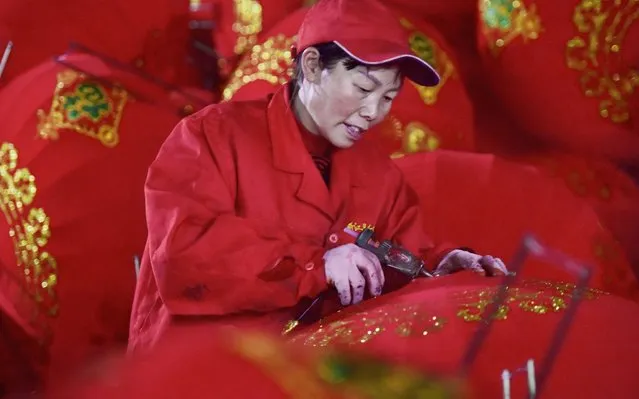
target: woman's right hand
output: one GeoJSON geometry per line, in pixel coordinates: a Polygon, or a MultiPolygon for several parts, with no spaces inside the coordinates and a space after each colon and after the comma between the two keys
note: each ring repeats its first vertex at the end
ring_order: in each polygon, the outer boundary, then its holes
{"type": "Polygon", "coordinates": [[[372,253],[359,247],[354,244],[347,244],[332,249],[326,252],[324,256],[325,266],[325,271],[327,282],[335,287],[339,296],[341,304],[345,306],[358,303],[363,300],[365,287],[368,287],[369,293],[373,296],[377,296],[381,294],[384,283],[384,276],[382,268],[378,258],[372,253]]]}

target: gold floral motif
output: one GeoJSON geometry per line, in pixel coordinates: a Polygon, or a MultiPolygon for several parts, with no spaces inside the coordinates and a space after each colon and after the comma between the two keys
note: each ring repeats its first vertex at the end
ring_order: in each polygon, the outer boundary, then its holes
{"type": "Polygon", "coordinates": [[[45,139],[57,140],[61,130],[70,130],[98,140],[105,146],[111,148],[116,146],[119,142],[119,127],[124,107],[128,98],[128,94],[125,90],[115,87],[107,89],[102,85],[89,79],[85,75],[72,70],[66,70],[58,74],[56,87],[53,96],[51,107],[48,114],[43,110],[38,110],[37,114],[39,119],[38,128],[39,136],[45,139]]]}
{"type": "Polygon", "coordinates": [[[441,330],[446,323],[446,319],[428,314],[416,305],[397,305],[380,309],[360,312],[353,314],[346,320],[340,320],[321,325],[310,334],[303,333],[294,337],[291,341],[302,342],[306,346],[323,347],[335,344],[364,344],[382,334],[394,334],[401,337],[426,336],[441,330]]]}
{"type": "Polygon", "coordinates": [[[232,27],[233,31],[237,33],[238,37],[233,51],[239,56],[256,44],[258,34],[262,31],[262,16],[263,10],[259,1],[255,0],[234,0],[234,8],[236,19],[232,27]]]}
{"type": "Polygon", "coordinates": [[[581,0],[573,14],[573,21],[578,33],[567,42],[566,55],[566,61],[569,68],[580,72],[580,85],[585,96],[598,99],[599,103],[598,110],[601,117],[608,119],[614,123],[624,123],[630,121],[629,99],[639,85],[639,69],[630,69],[626,72],[620,71],[622,61],[621,48],[623,40],[631,26],[639,17],[639,0],[581,0]]]}
{"type": "Polygon", "coordinates": [[[361,232],[365,230],[366,229],[375,230],[375,225],[367,223],[363,223],[349,222],[347,226],[347,228],[355,232],[361,232]]]}
{"type": "Polygon", "coordinates": [[[440,147],[440,140],[436,133],[424,124],[417,122],[410,122],[403,128],[402,139],[402,147],[401,151],[392,154],[391,158],[396,159],[408,154],[422,152],[429,152],[434,151],[440,147]]]}
{"type": "Polygon", "coordinates": [[[446,53],[439,47],[435,41],[428,37],[422,32],[418,31],[412,23],[406,18],[401,18],[402,25],[411,32],[409,39],[410,48],[417,56],[431,65],[440,74],[440,82],[437,86],[427,87],[414,84],[413,85],[426,105],[431,105],[436,104],[439,92],[445,84],[455,73],[454,65],[446,53]]]}
{"type": "Polygon", "coordinates": [[[524,43],[530,40],[534,40],[538,39],[543,29],[541,21],[537,13],[535,3],[526,8],[525,0],[480,0],[479,4],[480,6],[481,30],[493,55],[498,55],[503,48],[517,38],[522,38],[524,43]]]}
{"type": "MultiPolygon", "coordinates": [[[[9,235],[14,245],[17,264],[24,278],[26,292],[35,303],[38,309],[43,309],[47,316],[55,316],[58,310],[56,294],[57,278],[57,260],[45,249],[51,236],[50,225],[50,220],[43,209],[31,207],[37,192],[35,178],[27,168],[18,168],[19,156],[18,151],[12,143],[5,142],[0,145],[0,170],[1,184],[0,191],[1,195],[0,208],[6,219],[9,226],[9,235]]],[[[33,314],[33,319],[39,318],[40,314],[33,314]]]]}
{"type": "MultiPolygon", "coordinates": [[[[574,284],[557,282],[531,280],[523,283],[521,287],[512,287],[508,289],[506,300],[494,316],[496,320],[505,320],[514,307],[523,311],[538,314],[545,314],[565,310],[576,287],[574,284]]],[[[466,291],[457,296],[461,303],[457,316],[468,322],[476,322],[481,320],[484,313],[493,302],[498,292],[497,286],[490,288],[466,291]]],[[[587,289],[584,298],[589,299],[595,299],[607,293],[594,289],[587,289]]]]}
{"type": "Polygon", "coordinates": [[[260,80],[265,81],[274,85],[287,83],[293,73],[292,66],[293,62],[290,50],[297,37],[287,37],[282,34],[267,39],[264,43],[256,45],[252,47],[250,53],[243,57],[235,70],[223,92],[223,101],[227,101],[231,99],[240,88],[249,83],[260,80]]]}

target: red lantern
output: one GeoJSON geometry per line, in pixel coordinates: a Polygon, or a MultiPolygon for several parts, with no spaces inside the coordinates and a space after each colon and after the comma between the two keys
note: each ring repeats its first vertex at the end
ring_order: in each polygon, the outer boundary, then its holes
{"type": "Polygon", "coordinates": [[[634,118],[632,104],[636,104],[639,88],[639,54],[634,45],[639,39],[639,4],[635,1],[602,1],[574,0],[558,2],[547,0],[478,0],[479,14],[479,44],[484,63],[486,76],[491,81],[494,92],[502,99],[506,112],[514,115],[522,128],[552,144],[592,156],[604,156],[616,161],[637,163],[639,159],[639,122],[634,118]]]}
{"type": "Polygon", "coordinates": [[[116,0],[94,0],[89,3],[79,0],[62,0],[54,2],[43,0],[5,0],[0,7],[0,45],[3,49],[6,41],[13,40],[14,48],[1,81],[6,82],[42,62],[65,51],[70,42],[77,42],[124,62],[130,63],[150,74],[177,84],[198,84],[197,76],[187,63],[188,39],[188,4],[181,0],[160,0],[152,3],[116,0]]]}
{"type": "Polygon", "coordinates": [[[519,157],[515,160],[536,166],[543,173],[562,179],[566,185],[574,194],[588,202],[606,227],[620,243],[634,267],[635,275],[639,276],[639,249],[636,244],[639,239],[639,188],[629,176],[613,164],[605,160],[588,158],[567,154],[547,152],[543,152],[538,154],[519,157]]]}
{"type": "Polygon", "coordinates": [[[183,95],[172,96],[161,87],[93,56],[77,54],[46,63],[13,80],[0,94],[0,117],[4,123],[0,136],[1,208],[3,215],[0,227],[7,239],[0,241],[0,260],[10,278],[4,279],[0,294],[3,312],[22,328],[25,333],[41,345],[41,351],[47,355],[51,382],[113,345],[126,345],[130,309],[135,281],[134,257],[141,254],[146,238],[143,187],[147,169],[165,138],[180,119],[177,103],[183,95]]]}
{"type": "MultiPolygon", "coordinates": [[[[599,218],[588,203],[572,195],[561,181],[544,176],[533,168],[519,165],[488,155],[438,151],[430,154],[416,155],[399,160],[397,164],[403,170],[408,181],[418,193],[423,209],[425,229],[437,242],[453,242],[472,248],[480,253],[492,254],[507,259],[515,252],[523,235],[531,232],[548,245],[594,266],[593,286],[639,301],[639,286],[623,251],[607,230],[602,227],[599,218]]],[[[540,264],[530,272],[537,278],[563,279],[571,276],[561,275],[540,264]]]]}
{"type": "MultiPolygon", "coordinates": [[[[469,272],[431,279],[420,278],[398,291],[348,307],[319,323],[300,331],[291,338],[294,342],[326,349],[347,347],[384,358],[390,362],[408,364],[416,369],[433,370],[450,375],[458,373],[465,360],[470,341],[483,324],[482,315],[491,309],[501,279],[481,277],[469,272]]],[[[577,397],[581,398],[630,397],[639,389],[635,367],[639,349],[636,337],[639,332],[639,305],[593,289],[588,289],[564,339],[544,389],[543,397],[577,397]]],[[[575,283],[527,280],[509,286],[504,304],[495,315],[489,334],[468,371],[466,382],[472,398],[495,398],[504,396],[501,381],[502,373],[506,368],[516,373],[511,382],[512,397],[527,397],[527,377],[517,369],[526,367],[527,359],[532,359],[539,372],[558,324],[570,309],[575,283]]],[[[481,229],[474,229],[476,234],[481,234],[481,229]]]]}

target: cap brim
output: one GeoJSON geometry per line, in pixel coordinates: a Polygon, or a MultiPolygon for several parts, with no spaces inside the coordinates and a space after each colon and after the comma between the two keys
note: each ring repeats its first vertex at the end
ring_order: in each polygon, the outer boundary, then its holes
{"type": "Polygon", "coordinates": [[[377,65],[381,65],[389,63],[397,63],[403,76],[417,84],[423,86],[434,86],[438,85],[440,81],[440,77],[436,70],[427,62],[413,54],[407,53],[403,54],[392,53],[378,54],[364,58],[358,56],[346,46],[339,42],[335,41],[335,43],[351,57],[357,61],[363,64],[372,66],[377,65]]]}

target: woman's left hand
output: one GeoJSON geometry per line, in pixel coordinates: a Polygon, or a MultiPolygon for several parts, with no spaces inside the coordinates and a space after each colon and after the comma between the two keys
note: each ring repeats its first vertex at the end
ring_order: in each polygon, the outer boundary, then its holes
{"type": "Polygon", "coordinates": [[[487,255],[483,256],[462,250],[454,250],[445,256],[432,275],[436,276],[440,276],[449,274],[463,270],[470,270],[482,275],[491,277],[507,275],[508,271],[504,263],[501,259],[487,255]]]}

